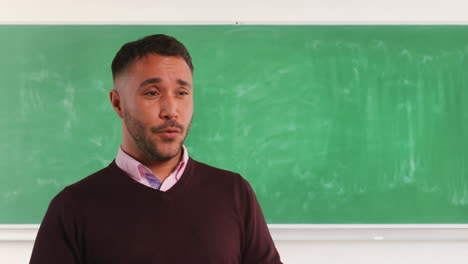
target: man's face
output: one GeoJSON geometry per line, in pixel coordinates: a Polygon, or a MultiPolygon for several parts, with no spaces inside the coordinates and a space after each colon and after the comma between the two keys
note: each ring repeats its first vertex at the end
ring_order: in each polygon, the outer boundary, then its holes
{"type": "Polygon", "coordinates": [[[163,161],[171,159],[179,154],[190,127],[193,113],[193,99],[192,74],[190,69],[182,57],[178,57],[149,54],[131,63],[125,72],[116,78],[115,85],[120,97],[123,119],[124,145],[128,145],[129,151],[142,153],[145,159],[152,161],[163,161]]]}

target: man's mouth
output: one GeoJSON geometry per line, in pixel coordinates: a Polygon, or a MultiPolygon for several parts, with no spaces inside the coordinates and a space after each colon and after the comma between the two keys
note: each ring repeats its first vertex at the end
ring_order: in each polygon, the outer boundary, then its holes
{"type": "Polygon", "coordinates": [[[167,128],[160,130],[160,133],[180,133],[180,129],[173,127],[169,127],[171,128],[167,128]]]}
{"type": "Polygon", "coordinates": [[[169,127],[171,128],[167,128],[159,130],[158,133],[159,134],[166,138],[174,138],[178,136],[181,132],[181,130],[177,128],[173,127],[169,127]]]}

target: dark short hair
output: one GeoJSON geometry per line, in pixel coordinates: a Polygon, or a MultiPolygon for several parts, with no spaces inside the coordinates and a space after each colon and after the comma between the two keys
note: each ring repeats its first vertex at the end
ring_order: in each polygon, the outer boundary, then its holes
{"type": "Polygon", "coordinates": [[[162,34],[156,34],[154,35],[150,35],[135,41],[124,44],[113,59],[111,67],[114,80],[121,73],[135,60],[143,57],[149,54],[156,54],[164,56],[178,56],[183,58],[193,73],[194,66],[193,68],[191,56],[183,44],[173,37],[162,34]]]}

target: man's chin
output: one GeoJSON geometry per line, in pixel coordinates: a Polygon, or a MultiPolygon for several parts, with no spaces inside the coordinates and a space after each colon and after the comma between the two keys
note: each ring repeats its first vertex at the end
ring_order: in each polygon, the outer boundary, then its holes
{"type": "MultiPolygon", "coordinates": [[[[177,157],[181,152],[182,146],[180,143],[177,143],[177,146],[166,146],[162,148],[156,149],[156,151],[152,153],[154,153],[153,158],[157,158],[157,160],[162,161],[167,161],[177,157]]],[[[172,144],[176,144],[175,142],[172,144]]]]}

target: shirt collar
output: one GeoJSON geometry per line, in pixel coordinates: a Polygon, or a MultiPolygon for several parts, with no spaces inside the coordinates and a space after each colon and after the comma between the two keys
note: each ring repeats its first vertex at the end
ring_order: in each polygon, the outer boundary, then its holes
{"type": "MultiPolygon", "coordinates": [[[[148,174],[154,175],[150,169],[132,157],[124,151],[120,145],[115,161],[117,166],[125,172],[132,178],[136,181],[147,186],[150,186],[147,179],[143,175],[148,174]]],[[[166,190],[173,186],[181,177],[188,161],[189,157],[186,147],[182,144],[182,149],[183,153],[181,161],[178,164],[175,169],[167,179],[162,184],[161,188],[166,190]]]]}

